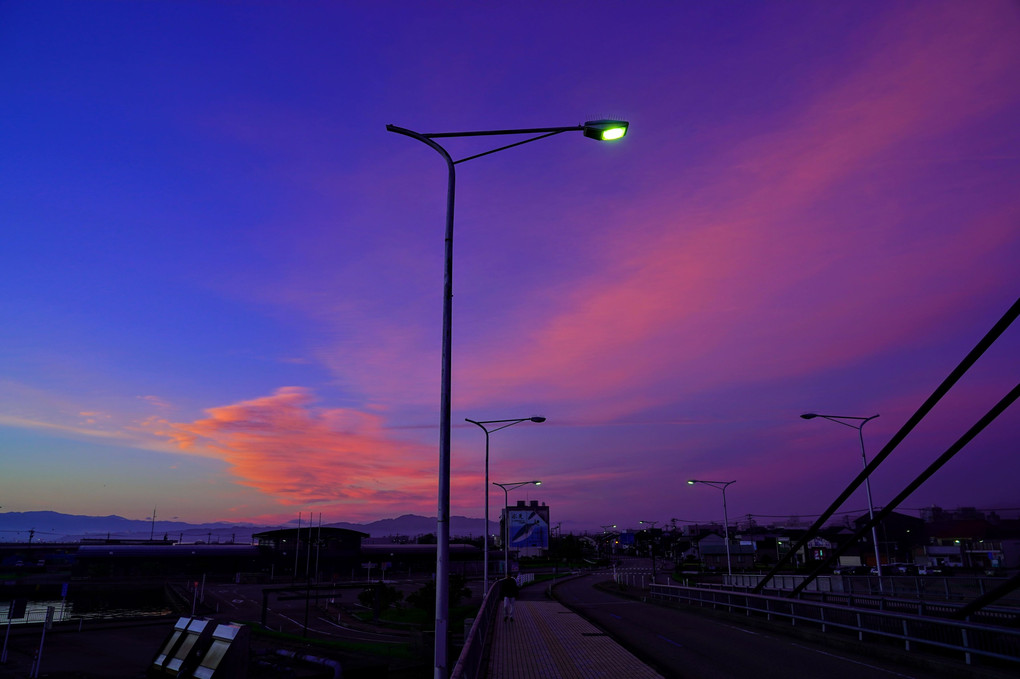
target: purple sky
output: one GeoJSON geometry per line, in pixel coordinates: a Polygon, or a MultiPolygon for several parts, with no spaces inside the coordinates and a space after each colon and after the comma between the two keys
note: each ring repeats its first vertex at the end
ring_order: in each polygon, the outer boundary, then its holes
{"type": "MultiPolygon", "coordinates": [[[[684,484],[687,478],[738,481],[727,493],[731,519],[818,515],[861,469],[856,432],[800,413],[882,414],[864,429],[870,456],[881,448],[1017,297],[1020,286],[1020,6],[1014,2],[518,2],[512,3],[14,2],[0,4],[0,226],[0,503],[5,511],[53,510],[74,513],[170,519],[281,522],[311,511],[328,522],[436,513],[445,166],[425,145],[384,130],[387,123],[427,132],[571,125],[602,116],[629,119],[632,132],[621,142],[600,143],[569,133],[458,166],[454,317],[452,514],[483,516],[483,436],[463,419],[549,418],[492,435],[492,481],[544,480],[510,497],[545,501],[564,530],[722,518],[719,491],[684,484]]],[[[1018,381],[1020,327],[1013,327],[874,475],[875,503],[887,502],[1018,381]]],[[[1020,507],[1020,417],[1014,407],[919,490],[904,506],[1020,507]]],[[[455,158],[486,150],[504,139],[449,140],[455,158]]],[[[865,511],[863,489],[843,509],[865,511]]]]}

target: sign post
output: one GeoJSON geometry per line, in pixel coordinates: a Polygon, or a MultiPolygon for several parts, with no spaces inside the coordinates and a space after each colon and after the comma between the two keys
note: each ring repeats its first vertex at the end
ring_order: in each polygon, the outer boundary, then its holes
{"type": "Polygon", "coordinates": [[[38,651],[32,665],[29,676],[30,679],[38,679],[41,663],[41,659],[47,630],[52,628],[53,618],[55,610],[54,606],[47,606],[45,621],[42,632],[40,644],[38,651]]]}
{"type": "Polygon", "coordinates": [[[11,626],[13,619],[20,619],[25,617],[27,606],[27,600],[21,599],[15,599],[10,602],[8,614],[8,623],[5,634],[5,639],[2,651],[0,655],[0,664],[6,664],[8,653],[8,643],[11,626]]]}

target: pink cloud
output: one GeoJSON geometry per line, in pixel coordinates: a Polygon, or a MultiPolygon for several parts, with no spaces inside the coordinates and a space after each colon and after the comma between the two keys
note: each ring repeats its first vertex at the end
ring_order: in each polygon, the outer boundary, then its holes
{"type": "Polygon", "coordinates": [[[845,78],[819,72],[817,86],[784,127],[766,131],[737,143],[689,203],[676,207],[655,207],[635,216],[637,240],[628,233],[606,244],[605,267],[579,283],[551,313],[529,325],[534,329],[469,358],[465,374],[483,375],[458,396],[464,401],[484,401],[487,393],[538,392],[542,398],[584,399],[591,418],[613,417],[645,407],[651,399],[649,385],[683,377],[685,388],[810,372],[819,367],[844,364],[896,345],[905,338],[932,328],[994,284],[996,273],[983,264],[990,253],[1018,247],[1015,223],[1020,204],[977,206],[986,212],[932,230],[925,237],[897,243],[904,196],[915,190],[917,167],[896,167],[904,154],[930,153],[931,142],[1018,102],[1015,74],[1020,61],[1020,43],[1008,37],[1017,26],[961,5],[947,4],[900,14],[862,46],[857,64],[845,78]],[[843,221],[842,209],[883,214],[878,223],[861,216],[848,231],[818,223],[822,204],[828,221],[843,221]],[[883,332],[853,320],[874,317],[878,300],[883,332]],[[890,186],[877,190],[871,185],[877,166],[890,186]],[[862,196],[867,205],[843,205],[843,195],[862,196]],[[838,270],[859,259],[871,268],[838,270]],[[614,396],[592,408],[593,393],[614,396]]]}
{"type": "Polygon", "coordinates": [[[421,511],[434,501],[434,451],[417,444],[396,440],[384,430],[382,416],[340,408],[317,408],[311,391],[298,387],[282,387],[272,395],[206,410],[207,418],[177,423],[152,418],[144,425],[147,430],[174,443],[182,451],[215,457],[225,461],[238,482],[275,498],[281,505],[314,506],[323,511],[332,507],[349,517],[370,511],[372,516],[389,511],[421,511]]]}

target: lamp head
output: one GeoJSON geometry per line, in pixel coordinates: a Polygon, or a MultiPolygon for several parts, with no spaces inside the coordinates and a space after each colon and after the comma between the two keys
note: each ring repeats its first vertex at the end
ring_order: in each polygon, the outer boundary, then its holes
{"type": "Polygon", "coordinates": [[[534,485],[538,486],[542,485],[542,482],[538,480],[536,480],[532,482],[534,485]]]}
{"type": "Polygon", "coordinates": [[[698,482],[695,480],[688,480],[687,483],[689,485],[694,485],[698,482]]]}
{"type": "Polygon", "coordinates": [[[538,423],[542,423],[546,421],[546,418],[541,416],[534,416],[528,419],[533,422],[538,423]]]}
{"type": "Polygon", "coordinates": [[[609,141],[619,139],[625,136],[628,130],[629,124],[627,121],[612,120],[596,120],[585,122],[582,127],[584,136],[590,138],[602,141],[609,141]]]}
{"type": "Polygon", "coordinates": [[[818,417],[819,415],[815,413],[806,413],[799,416],[803,419],[809,420],[818,417]]]}

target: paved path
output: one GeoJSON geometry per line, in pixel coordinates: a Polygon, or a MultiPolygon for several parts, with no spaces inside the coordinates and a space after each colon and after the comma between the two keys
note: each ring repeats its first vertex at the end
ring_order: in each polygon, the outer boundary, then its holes
{"type": "Polygon", "coordinates": [[[596,627],[557,602],[517,600],[514,620],[504,621],[498,618],[492,641],[488,675],[489,679],[590,679],[605,678],[662,679],[660,675],[644,664],[596,627]]]}

